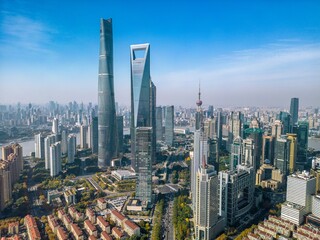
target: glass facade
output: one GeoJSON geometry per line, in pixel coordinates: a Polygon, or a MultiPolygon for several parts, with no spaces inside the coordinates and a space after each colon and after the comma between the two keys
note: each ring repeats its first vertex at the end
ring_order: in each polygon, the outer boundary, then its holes
{"type": "Polygon", "coordinates": [[[99,66],[98,96],[98,167],[103,168],[110,167],[111,159],[117,156],[116,145],[117,145],[116,134],[116,117],[115,106],[114,91],[113,68],[113,46],[112,23],[112,19],[105,20],[101,18],[100,29],[100,43],[99,66]]]}

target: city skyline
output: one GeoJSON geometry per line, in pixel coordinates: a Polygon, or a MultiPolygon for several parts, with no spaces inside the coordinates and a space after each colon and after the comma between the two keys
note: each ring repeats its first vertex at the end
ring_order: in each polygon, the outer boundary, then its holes
{"type": "Polygon", "coordinates": [[[118,103],[130,106],[130,45],[145,42],[150,43],[153,47],[153,58],[151,62],[152,79],[157,87],[158,105],[172,105],[195,106],[196,92],[199,80],[201,81],[204,102],[220,107],[233,106],[289,106],[291,97],[299,97],[301,106],[317,106],[319,99],[317,91],[320,87],[318,66],[320,62],[320,19],[318,15],[320,4],[312,1],[297,2],[293,3],[286,1],[279,3],[273,2],[252,4],[248,1],[230,4],[206,2],[202,5],[173,3],[153,4],[144,8],[128,2],[125,8],[120,3],[80,4],[76,6],[65,4],[61,12],[53,11],[60,8],[59,3],[51,2],[45,5],[23,1],[4,1],[1,6],[1,44],[0,51],[1,89],[10,89],[15,86],[15,98],[10,97],[10,91],[2,91],[0,99],[1,104],[17,103],[45,103],[52,99],[64,103],[74,100],[97,103],[98,48],[97,37],[100,18],[114,18],[114,42],[115,67],[114,74],[115,98],[118,103]],[[132,19],[139,15],[139,20],[132,24],[132,19]],[[78,17],[88,12],[85,17],[78,17]],[[157,9],[157,14],[151,9],[157,9]]]}

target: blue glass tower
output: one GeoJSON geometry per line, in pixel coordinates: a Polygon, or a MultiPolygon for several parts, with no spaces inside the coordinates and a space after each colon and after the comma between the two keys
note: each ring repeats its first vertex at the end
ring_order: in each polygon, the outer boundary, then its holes
{"type": "Polygon", "coordinates": [[[100,42],[99,65],[98,95],[98,164],[99,168],[105,168],[110,166],[111,159],[117,156],[116,122],[115,102],[114,93],[113,66],[113,42],[112,23],[112,19],[101,19],[100,24],[100,42]]]}

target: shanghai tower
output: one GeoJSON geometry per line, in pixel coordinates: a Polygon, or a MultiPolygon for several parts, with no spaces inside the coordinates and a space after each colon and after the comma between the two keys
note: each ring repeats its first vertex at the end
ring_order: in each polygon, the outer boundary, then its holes
{"type": "Polygon", "coordinates": [[[98,93],[98,164],[99,168],[105,168],[109,166],[113,158],[117,156],[116,143],[116,117],[115,104],[114,91],[113,68],[113,43],[112,22],[112,18],[106,20],[101,18],[100,25],[100,41],[99,64],[98,93]]]}

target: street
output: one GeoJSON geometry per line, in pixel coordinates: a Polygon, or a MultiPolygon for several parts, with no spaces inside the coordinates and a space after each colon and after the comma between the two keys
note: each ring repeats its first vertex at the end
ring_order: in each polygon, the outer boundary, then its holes
{"type": "Polygon", "coordinates": [[[167,240],[173,240],[174,238],[174,230],[172,218],[173,214],[173,206],[174,194],[167,194],[165,198],[165,212],[164,212],[162,221],[163,225],[163,229],[164,235],[163,233],[162,239],[167,240]]]}

